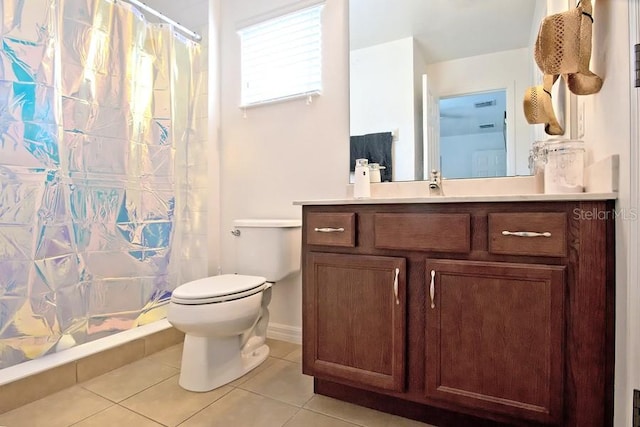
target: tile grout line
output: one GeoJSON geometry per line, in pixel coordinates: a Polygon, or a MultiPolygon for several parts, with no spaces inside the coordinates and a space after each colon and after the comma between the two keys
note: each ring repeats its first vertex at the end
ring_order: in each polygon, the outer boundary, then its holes
{"type": "MultiPolygon", "coordinates": [[[[260,375],[267,371],[265,369],[257,374],[246,381],[242,383],[238,384],[237,388],[241,389],[241,390],[255,394],[274,401],[286,404],[293,407],[299,408],[303,408],[306,403],[316,394],[314,392],[311,397],[300,406],[284,400],[271,396],[266,395],[261,393],[257,391],[251,390],[243,387],[248,383],[256,378],[260,375]]],[[[277,359],[294,365],[301,365],[301,364],[282,359],[277,359]]]]}
{"type": "Polygon", "coordinates": [[[124,409],[151,421],[164,427],[168,427],[168,425],[163,423],[158,420],[153,419],[143,414],[137,412],[132,409],[131,409],[119,404],[116,405],[124,409]]]}
{"type": "Polygon", "coordinates": [[[295,417],[298,413],[304,409],[301,406],[292,416],[283,423],[280,427],[286,427],[295,417]]]}
{"type": "Polygon", "coordinates": [[[85,383],[80,383],[76,384],[76,386],[81,388],[81,389],[90,393],[102,399],[106,400],[112,404],[116,404],[120,403],[111,399],[101,395],[98,393],[91,390],[87,388],[83,385],[85,383]]]}
{"type": "Polygon", "coordinates": [[[299,407],[297,411],[280,427],[286,427],[289,422],[293,420],[297,414],[298,415],[301,411],[305,410],[305,408],[304,406],[313,398],[313,394],[301,407],[299,407]]]}
{"type": "MultiPolygon", "coordinates": [[[[70,426],[68,427],[76,425],[82,422],[87,419],[103,412],[117,405],[118,404],[108,400],[112,404],[102,409],[83,418],[68,425],[70,426]]],[[[98,396],[102,398],[104,397],[100,396],[98,396]]]]}
{"type": "MultiPolygon", "coordinates": [[[[297,411],[280,427],[283,427],[299,412],[303,409],[303,405],[299,407],[288,402],[287,402],[249,390],[242,388],[241,386],[252,379],[253,377],[247,379],[243,382],[237,385],[230,385],[238,379],[224,385],[229,387],[229,391],[228,391],[217,399],[179,423],[178,426],[184,423],[218,402],[221,399],[237,389],[275,402],[284,404],[293,408],[297,408],[297,411]]],[[[300,363],[285,359],[284,357],[288,356],[298,350],[293,350],[292,352],[288,353],[283,357],[277,357],[269,354],[269,357],[291,363],[296,364],[300,364],[300,363]]],[[[260,371],[254,375],[254,377],[260,374],[260,371]]]]}
{"type": "MultiPolygon", "coordinates": [[[[177,426],[178,427],[197,415],[213,405],[217,403],[224,397],[231,393],[237,387],[229,386],[230,390],[220,396],[212,402],[207,405],[185,419],[181,421],[180,422],[177,426]]],[[[228,384],[226,384],[222,386],[219,388],[223,387],[228,386],[228,384]]]]}
{"type": "MultiPolygon", "coordinates": [[[[175,346],[170,346],[172,347],[167,347],[167,348],[158,352],[153,353],[145,357],[144,359],[147,359],[155,363],[163,364],[163,365],[172,367],[176,369],[181,370],[181,366],[176,366],[170,363],[171,362],[167,362],[160,360],[161,361],[154,360],[159,357],[157,355],[162,352],[171,349],[175,346]]],[[[181,365],[181,363],[182,357],[181,356],[178,364],[181,365]]],[[[178,346],[178,345],[182,347],[182,344],[177,344],[176,346],[178,346]]]]}
{"type": "MultiPolygon", "coordinates": [[[[132,398],[150,389],[177,376],[179,376],[179,373],[178,373],[161,380],[160,381],[137,392],[132,395],[127,397],[119,402],[116,403],[120,405],[123,402],[132,398]]],[[[122,405],[120,406],[122,406],[126,408],[126,406],[122,405]]]]}
{"type": "Polygon", "coordinates": [[[321,412],[318,410],[312,408],[304,407],[303,409],[314,413],[332,418],[346,423],[351,424],[358,427],[369,427],[365,424],[361,424],[352,420],[347,420],[349,419],[342,418],[338,415],[333,414],[329,414],[325,412],[321,412]]]}
{"type": "Polygon", "coordinates": [[[126,397],[119,401],[115,401],[109,398],[91,390],[86,388],[82,384],[86,383],[79,383],[76,385],[100,397],[116,404],[120,405],[120,403],[125,401],[151,388],[178,375],[179,375],[179,371],[178,373],[173,374],[166,378],[162,379],[157,382],[150,385],[141,390],[138,391],[131,395],[126,397]]]}

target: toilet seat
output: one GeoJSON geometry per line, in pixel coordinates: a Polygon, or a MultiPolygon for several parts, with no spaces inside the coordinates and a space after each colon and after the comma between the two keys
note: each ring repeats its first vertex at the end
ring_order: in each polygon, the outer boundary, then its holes
{"type": "Polygon", "coordinates": [[[197,305],[217,303],[235,300],[247,297],[261,292],[270,286],[265,277],[243,275],[228,274],[204,278],[186,283],[176,288],[172,293],[171,302],[178,304],[189,305],[197,305]]]}

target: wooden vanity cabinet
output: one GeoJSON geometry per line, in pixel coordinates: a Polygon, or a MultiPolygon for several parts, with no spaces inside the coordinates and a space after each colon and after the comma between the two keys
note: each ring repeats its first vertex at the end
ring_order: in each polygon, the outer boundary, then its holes
{"type": "Polygon", "coordinates": [[[471,408],[549,423],[562,421],[563,393],[565,266],[458,260],[426,260],[427,281],[433,291],[426,302],[425,397],[471,408]]]}
{"type": "Polygon", "coordinates": [[[405,375],[405,285],[405,259],[400,257],[388,257],[310,252],[306,255],[305,270],[308,296],[316,303],[307,305],[306,326],[307,337],[305,350],[314,356],[308,362],[312,371],[317,375],[358,385],[366,385],[386,390],[403,391],[405,375]]]}
{"type": "Polygon", "coordinates": [[[613,420],[614,301],[614,202],[610,200],[530,202],[304,205],[302,248],[303,276],[303,373],[314,376],[315,392],[439,426],[529,426],[612,427],[613,420]]]}

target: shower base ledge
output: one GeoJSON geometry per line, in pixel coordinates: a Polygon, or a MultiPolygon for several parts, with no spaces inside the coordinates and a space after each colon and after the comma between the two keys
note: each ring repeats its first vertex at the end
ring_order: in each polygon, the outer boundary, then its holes
{"type": "Polygon", "coordinates": [[[0,386],[34,375],[59,366],[82,359],[95,354],[114,348],[131,341],[168,329],[172,327],[166,319],[162,319],[145,325],[139,326],[133,329],[116,333],[110,336],[99,339],[70,348],[57,353],[52,353],[37,359],[28,361],[0,370],[0,386]]]}

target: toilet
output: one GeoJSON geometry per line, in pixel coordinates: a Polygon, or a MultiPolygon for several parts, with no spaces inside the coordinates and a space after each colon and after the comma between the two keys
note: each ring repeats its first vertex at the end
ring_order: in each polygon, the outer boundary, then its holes
{"type": "Polygon", "coordinates": [[[301,220],[285,220],[246,219],[233,221],[233,237],[236,260],[236,274],[226,274],[203,278],[183,284],[174,290],[168,308],[167,320],[177,329],[185,333],[179,385],[188,391],[203,392],[212,390],[235,380],[261,364],[269,356],[269,348],[266,343],[266,333],[269,316],[268,307],[271,297],[271,287],[276,282],[300,269],[301,220]]]}

